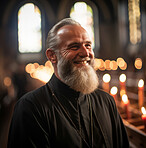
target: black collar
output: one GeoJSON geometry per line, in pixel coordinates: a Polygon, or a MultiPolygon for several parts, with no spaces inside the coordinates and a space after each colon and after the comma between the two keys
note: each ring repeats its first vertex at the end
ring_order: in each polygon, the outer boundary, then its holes
{"type": "Polygon", "coordinates": [[[84,95],[85,94],[83,94],[80,92],[78,92],[72,89],[67,85],[60,80],[54,75],[56,74],[53,74],[53,75],[48,83],[48,84],[51,88],[54,93],[59,97],[59,96],[63,96],[67,98],[72,100],[74,99],[76,100],[80,97],[84,95]]]}

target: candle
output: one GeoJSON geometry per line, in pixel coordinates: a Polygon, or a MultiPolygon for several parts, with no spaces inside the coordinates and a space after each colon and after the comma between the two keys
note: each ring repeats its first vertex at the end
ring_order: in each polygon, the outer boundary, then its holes
{"type": "Polygon", "coordinates": [[[120,94],[121,98],[125,93],[126,95],[126,91],[124,90],[120,90],[120,94]]]}
{"type": "Polygon", "coordinates": [[[143,105],[144,99],[144,82],[141,78],[138,83],[138,103],[140,109],[143,105]]]}
{"type": "Polygon", "coordinates": [[[103,85],[102,86],[104,90],[105,91],[109,93],[109,89],[110,89],[109,83],[111,79],[111,76],[108,74],[104,74],[103,77],[103,85]]]}
{"type": "Polygon", "coordinates": [[[116,86],[113,86],[110,91],[110,93],[113,97],[115,100],[116,101],[118,89],[116,86]]]}
{"type": "Polygon", "coordinates": [[[143,107],[141,107],[141,110],[143,114],[142,113],[142,117],[141,115],[144,125],[144,130],[146,133],[146,109],[143,107]]]}
{"type": "Polygon", "coordinates": [[[122,99],[124,106],[125,111],[127,119],[129,119],[131,116],[129,110],[129,105],[130,103],[126,94],[125,93],[122,97],[122,99]]]}
{"type": "MultiPolygon", "coordinates": [[[[120,85],[120,92],[123,92],[124,92],[125,95],[126,93],[126,83],[125,85],[126,81],[126,75],[125,74],[121,74],[119,77],[120,85]]],[[[122,93],[122,94],[123,97],[123,93],[122,93]]],[[[120,94],[121,94],[121,93],[120,93],[120,94]]]]}

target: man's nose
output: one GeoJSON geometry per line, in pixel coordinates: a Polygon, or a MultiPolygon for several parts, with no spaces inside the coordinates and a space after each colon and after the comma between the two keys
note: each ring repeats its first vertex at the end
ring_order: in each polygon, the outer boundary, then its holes
{"type": "Polygon", "coordinates": [[[89,57],[90,53],[89,49],[87,49],[85,45],[82,45],[80,49],[79,55],[82,57],[89,57]]]}

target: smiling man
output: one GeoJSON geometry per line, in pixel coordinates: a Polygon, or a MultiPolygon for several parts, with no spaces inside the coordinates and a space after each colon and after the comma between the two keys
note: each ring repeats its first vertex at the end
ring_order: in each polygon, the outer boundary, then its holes
{"type": "Polygon", "coordinates": [[[50,81],[45,85],[38,89],[28,93],[21,98],[16,105],[10,129],[8,147],[15,148],[26,148],[30,147],[41,148],[96,148],[128,148],[129,144],[125,128],[116,107],[113,97],[99,89],[98,88],[98,78],[93,68],[94,62],[94,54],[92,48],[92,44],[88,34],[84,28],[82,28],[80,24],[70,18],[66,18],[55,25],[48,34],[47,41],[47,48],[46,53],[47,57],[52,63],[54,67],[54,73],[50,81]]]}
{"type": "Polygon", "coordinates": [[[48,59],[53,63],[55,70],[55,74],[57,77],[59,79],[76,91],[86,94],[93,92],[97,87],[98,83],[98,79],[96,73],[93,68],[94,54],[92,48],[92,44],[88,34],[87,33],[80,25],[76,24],[72,25],[66,25],[60,28],[57,33],[58,40],[59,44],[56,53],[53,51],[51,47],[48,48],[46,52],[48,59]],[[52,57],[55,56],[54,58],[52,57]]]}

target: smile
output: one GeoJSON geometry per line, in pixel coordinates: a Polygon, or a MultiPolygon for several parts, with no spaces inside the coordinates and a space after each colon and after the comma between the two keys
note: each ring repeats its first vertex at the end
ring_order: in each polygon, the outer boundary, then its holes
{"type": "Polygon", "coordinates": [[[85,65],[89,65],[90,64],[90,60],[82,60],[80,61],[74,61],[75,64],[85,65]]]}

